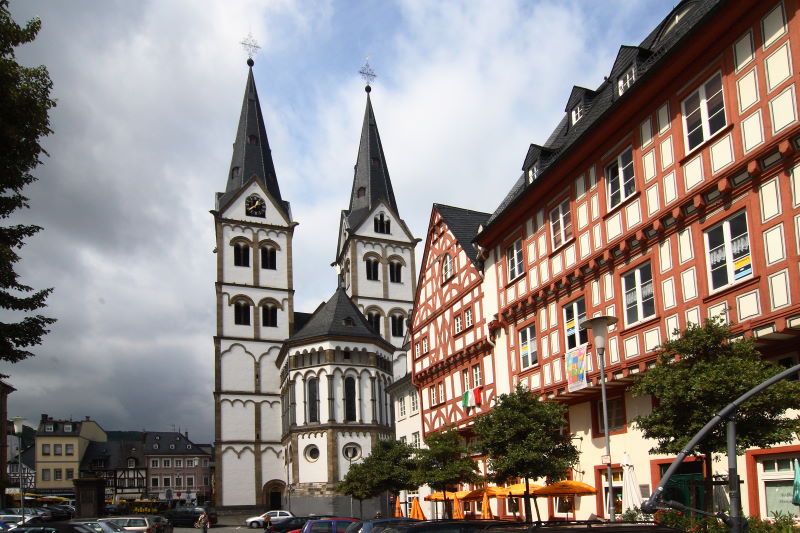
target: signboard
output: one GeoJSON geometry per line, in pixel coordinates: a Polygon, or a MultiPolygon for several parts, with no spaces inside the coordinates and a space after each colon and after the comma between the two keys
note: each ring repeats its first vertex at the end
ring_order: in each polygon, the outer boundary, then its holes
{"type": "Polygon", "coordinates": [[[568,391],[573,392],[587,387],[587,359],[586,346],[584,345],[565,354],[564,366],[568,384],[568,391]]]}
{"type": "Polygon", "coordinates": [[[611,464],[611,460],[610,455],[602,455],[601,458],[601,463],[604,464],[611,464]]]}

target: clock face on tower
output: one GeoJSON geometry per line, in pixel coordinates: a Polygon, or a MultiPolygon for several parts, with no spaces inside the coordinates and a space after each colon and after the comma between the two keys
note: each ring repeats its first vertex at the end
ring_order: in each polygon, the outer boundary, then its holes
{"type": "Polygon", "coordinates": [[[253,194],[246,198],[245,204],[246,214],[250,216],[265,218],[265,202],[258,194],[253,194]]]}

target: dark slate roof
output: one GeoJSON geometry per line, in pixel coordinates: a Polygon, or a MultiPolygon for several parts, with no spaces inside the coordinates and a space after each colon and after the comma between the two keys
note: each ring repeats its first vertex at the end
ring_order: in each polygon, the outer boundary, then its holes
{"type": "Polygon", "coordinates": [[[489,218],[490,214],[441,204],[434,204],[434,208],[438,211],[455,237],[460,246],[464,249],[465,253],[474,264],[477,260],[477,250],[473,247],[471,242],[477,233],[477,228],[489,218]]]}
{"type": "Polygon", "coordinates": [[[303,341],[327,337],[333,337],[362,338],[367,342],[379,344],[392,353],[395,348],[378,334],[373,331],[366,319],[347,294],[344,288],[340,287],[327,302],[320,305],[315,311],[305,326],[286,341],[288,345],[299,344],[303,341]]]}
{"type": "MultiPolygon", "coordinates": [[[[537,186],[538,178],[527,184],[526,173],[536,164],[540,176],[559,161],[574,145],[597,124],[624,102],[650,72],[656,70],[668,53],[681,43],[706,19],[711,17],[727,0],[683,0],[673,10],[638,46],[621,46],[609,77],[596,88],[582,119],[572,126],[567,115],[563,117],[543,146],[531,145],[527,153],[523,166],[524,174],[516,181],[511,190],[487,220],[485,226],[489,228],[515,202],[522,196],[527,188],[537,186]],[[616,95],[616,78],[631,65],[635,65],[635,83],[622,95],[616,95]],[[677,14],[681,14],[680,20],[674,22],[677,14]]],[[[567,103],[572,102],[575,92],[574,88],[567,103]]]]}
{"type": "Polygon", "coordinates": [[[144,449],[146,455],[202,455],[206,453],[203,449],[188,439],[184,434],[177,432],[147,432],[145,436],[145,444],[144,449]]]}
{"type": "Polygon", "coordinates": [[[312,313],[298,312],[294,312],[294,330],[297,331],[301,330],[308,322],[312,318],[312,313]]]}
{"type": "Polygon", "coordinates": [[[135,458],[137,467],[142,468],[146,467],[143,441],[139,440],[112,440],[114,441],[103,442],[91,441],[89,442],[81,462],[81,470],[88,470],[94,461],[98,459],[104,459],[104,469],[110,469],[127,468],[127,462],[129,458],[135,458]]]}
{"type": "Polygon", "coordinates": [[[233,147],[233,153],[225,193],[218,196],[218,205],[221,207],[228,203],[242,187],[254,178],[263,185],[284,213],[288,220],[290,211],[288,202],[282,200],[281,194],[272,157],[252,69],[252,63],[250,65],[236,137],[233,147]],[[251,137],[255,137],[256,142],[251,144],[247,141],[251,137]],[[233,168],[239,168],[238,176],[234,175],[233,168]]]}
{"type": "Polygon", "coordinates": [[[87,421],[92,421],[87,417],[85,421],[62,420],[57,420],[44,414],[42,414],[39,425],[37,429],[37,434],[43,436],[78,436],[81,431],[82,422],[87,421]],[[45,431],[47,425],[53,425],[53,431],[45,431]],[[71,425],[71,431],[66,431],[66,426],[71,425]]]}
{"type": "Polygon", "coordinates": [[[106,434],[108,441],[138,441],[143,444],[144,438],[144,432],[140,431],[119,431],[116,430],[112,431],[107,431],[106,434]]]}
{"type": "Polygon", "coordinates": [[[382,201],[396,214],[399,215],[393,190],[368,90],[367,99],[358,153],[354,171],[354,176],[349,207],[347,211],[348,223],[351,228],[357,227],[372,210],[382,201]],[[363,187],[367,193],[360,197],[357,191],[363,187]]]}

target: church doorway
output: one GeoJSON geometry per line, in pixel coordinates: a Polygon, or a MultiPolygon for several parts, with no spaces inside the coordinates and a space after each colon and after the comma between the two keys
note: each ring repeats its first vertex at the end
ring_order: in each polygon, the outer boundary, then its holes
{"type": "Polygon", "coordinates": [[[278,480],[273,480],[266,483],[262,490],[262,505],[268,510],[275,510],[284,509],[285,482],[278,480]]]}

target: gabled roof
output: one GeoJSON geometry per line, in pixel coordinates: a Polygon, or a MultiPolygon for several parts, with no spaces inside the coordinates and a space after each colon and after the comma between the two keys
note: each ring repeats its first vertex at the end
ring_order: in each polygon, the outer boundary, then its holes
{"type": "MultiPolygon", "coordinates": [[[[547,169],[557,164],[577,143],[608,115],[617,109],[637,87],[648,73],[657,69],[664,58],[698,28],[701,21],[710,18],[727,0],[684,0],[637,46],[623,46],[612,69],[612,76],[604,80],[594,91],[591,105],[577,124],[571,125],[567,115],[563,117],[543,146],[531,145],[523,167],[526,171],[536,163],[540,173],[546,173],[547,169]],[[637,64],[636,81],[622,96],[616,96],[616,70],[623,70],[635,60],[637,64]]],[[[508,194],[487,220],[485,230],[490,227],[518,200],[523,197],[528,187],[536,187],[538,179],[527,185],[524,174],[515,183],[508,194]]]]}
{"type": "Polygon", "coordinates": [[[127,468],[127,462],[129,458],[134,458],[138,468],[145,468],[143,442],[139,440],[130,441],[126,440],[115,440],[106,442],[90,441],[81,460],[81,470],[89,470],[93,462],[100,459],[104,461],[103,468],[110,470],[123,468],[127,468]]]}
{"type": "Polygon", "coordinates": [[[471,242],[477,233],[477,228],[489,218],[490,214],[441,204],[434,204],[434,208],[438,211],[446,223],[448,227],[473,264],[477,263],[477,257],[478,251],[473,247],[471,242]]]}
{"type": "Polygon", "coordinates": [[[369,94],[371,89],[367,86],[367,99],[357,159],[354,170],[354,176],[350,202],[347,212],[349,227],[357,227],[376,205],[382,200],[398,217],[399,214],[380,138],[376,121],[369,94]],[[363,188],[363,194],[358,194],[363,188]]]}
{"type": "Polygon", "coordinates": [[[575,105],[582,101],[587,102],[591,100],[595,94],[593,90],[578,86],[573,86],[573,88],[568,99],[565,109],[565,112],[570,112],[575,105]]]}
{"type": "Polygon", "coordinates": [[[290,219],[288,202],[283,201],[280,190],[272,157],[252,69],[253,61],[248,59],[249,68],[240,117],[225,192],[218,196],[218,206],[222,209],[253,177],[263,185],[289,220],[290,219]]]}
{"type": "Polygon", "coordinates": [[[203,455],[205,452],[189,440],[187,436],[178,432],[146,432],[144,448],[146,455],[203,455]]]}
{"type": "Polygon", "coordinates": [[[373,331],[366,319],[347,294],[343,287],[339,287],[330,299],[318,307],[304,327],[286,341],[285,346],[301,344],[305,341],[330,337],[360,338],[367,342],[378,344],[390,352],[394,352],[395,348],[378,334],[373,331]]]}

